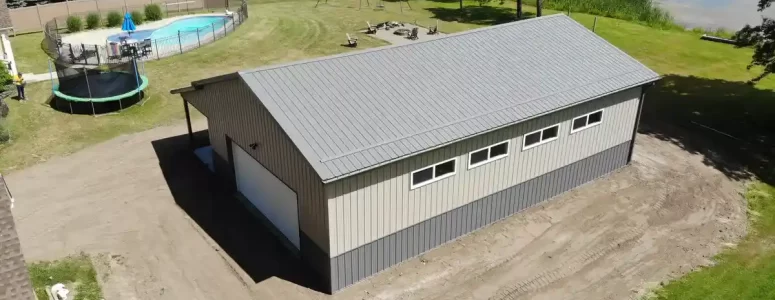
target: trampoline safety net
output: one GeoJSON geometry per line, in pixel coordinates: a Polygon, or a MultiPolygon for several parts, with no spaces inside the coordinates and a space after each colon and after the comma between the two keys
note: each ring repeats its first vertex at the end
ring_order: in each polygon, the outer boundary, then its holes
{"type": "Polygon", "coordinates": [[[141,65],[136,65],[134,61],[125,62],[125,63],[96,66],[76,65],[67,65],[59,63],[55,63],[58,81],[58,91],[74,101],[91,101],[98,102],[115,101],[126,96],[131,96],[131,92],[138,92],[143,84],[143,78],[138,69],[141,65]]]}

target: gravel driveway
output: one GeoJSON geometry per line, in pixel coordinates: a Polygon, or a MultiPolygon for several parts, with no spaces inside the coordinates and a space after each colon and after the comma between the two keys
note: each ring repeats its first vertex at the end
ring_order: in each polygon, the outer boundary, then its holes
{"type": "MultiPolygon", "coordinates": [[[[635,299],[663,281],[712,262],[708,259],[724,245],[736,242],[745,232],[745,202],[739,194],[743,186],[702,163],[702,156],[689,154],[673,144],[639,134],[633,164],[566,194],[434,250],[344,290],[331,297],[316,292],[306,268],[287,255],[272,237],[256,224],[185,149],[185,136],[185,124],[120,137],[6,176],[17,200],[14,212],[27,261],[55,259],[83,251],[93,255],[107,299],[551,299],[635,299]]],[[[205,129],[206,122],[199,119],[194,128],[205,129]]]]}

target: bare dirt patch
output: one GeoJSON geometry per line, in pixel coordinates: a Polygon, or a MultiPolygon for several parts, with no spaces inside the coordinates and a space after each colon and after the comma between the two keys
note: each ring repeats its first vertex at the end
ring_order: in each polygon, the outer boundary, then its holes
{"type": "MultiPolygon", "coordinates": [[[[179,192],[197,169],[186,170],[165,178],[152,142],[185,133],[185,125],[176,125],[125,136],[10,174],[7,179],[18,202],[14,212],[24,253],[28,261],[55,259],[83,251],[92,254],[107,299],[516,299],[636,299],[661,282],[713,262],[709,259],[726,243],[735,243],[745,232],[745,202],[740,194],[743,184],[729,180],[724,174],[704,164],[702,155],[690,154],[672,143],[639,134],[633,164],[547,202],[415,258],[329,297],[306,287],[302,279],[295,279],[296,266],[289,267],[276,244],[258,236],[249,221],[235,217],[234,211],[223,211],[223,199],[202,200],[210,194],[198,190],[187,196],[195,201],[182,208],[179,192]],[[244,276],[257,271],[261,276],[244,276]],[[179,180],[175,189],[169,187],[179,180]]],[[[194,128],[204,128],[207,123],[199,119],[194,128]]]]}

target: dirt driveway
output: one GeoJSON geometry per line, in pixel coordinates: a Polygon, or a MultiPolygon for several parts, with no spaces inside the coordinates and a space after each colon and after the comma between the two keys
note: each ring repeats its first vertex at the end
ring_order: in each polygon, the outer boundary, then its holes
{"type": "MultiPolygon", "coordinates": [[[[121,137],[62,158],[55,159],[9,175],[7,179],[17,200],[14,212],[26,258],[31,261],[57,258],[82,251],[94,254],[107,299],[543,299],[634,299],[661,282],[703,264],[726,243],[734,243],[745,231],[745,204],[740,194],[742,186],[702,163],[702,156],[687,153],[674,145],[645,135],[639,135],[633,164],[594,182],[406,262],[329,297],[314,291],[304,266],[296,262],[233,201],[218,188],[204,170],[185,149],[185,137],[169,138],[186,132],[182,124],[121,137]]],[[[200,119],[194,126],[203,130],[206,124],[200,119]]]]}

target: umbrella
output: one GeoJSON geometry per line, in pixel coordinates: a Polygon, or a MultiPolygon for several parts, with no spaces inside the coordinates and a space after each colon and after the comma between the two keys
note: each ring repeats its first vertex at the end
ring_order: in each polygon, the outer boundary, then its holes
{"type": "Polygon", "coordinates": [[[124,17],[124,20],[122,26],[122,30],[127,32],[130,33],[136,30],[136,27],[132,19],[132,18],[131,14],[127,12],[124,17]]]}

